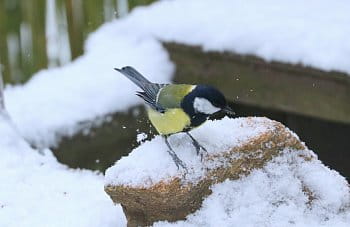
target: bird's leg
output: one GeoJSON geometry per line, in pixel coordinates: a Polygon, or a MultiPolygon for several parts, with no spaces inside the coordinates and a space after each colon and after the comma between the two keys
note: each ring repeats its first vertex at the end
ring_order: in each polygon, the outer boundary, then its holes
{"type": "Polygon", "coordinates": [[[196,149],[197,153],[197,155],[200,155],[201,157],[201,161],[203,158],[203,153],[200,153],[200,149],[202,149],[206,152],[207,152],[206,148],[199,144],[197,140],[188,132],[185,133],[191,138],[192,142],[192,143],[196,149]]]}
{"type": "Polygon", "coordinates": [[[188,172],[186,165],[182,162],[171,147],[167,136],[164,136],[165,141],[169,149],[167,151],[172,158],[176,165],[179,170],[179,168],[180,166],[188,172]]]}

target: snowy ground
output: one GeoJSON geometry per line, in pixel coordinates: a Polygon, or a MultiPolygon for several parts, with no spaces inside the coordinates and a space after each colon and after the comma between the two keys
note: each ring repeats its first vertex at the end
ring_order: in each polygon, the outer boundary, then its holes
{"type": "MultiPolygon", "coordinates": [[[[299,154],[303,152],[285,150],[285,154],[268,163],[263,169],[254,171],[248,176],[235,181],[227,181],[213,186],[213,194],[204,200],[202,208],[193,214],[188,216],[187,220],[174,223],[158,222],[155,226],[264,226],[347,226],[350,221],[350,195],[348,183],[337,172],[330,170],[317,160],[306,162],[299,154]],[[303,191],[302,184],[307,186],[311,191],[314,199],[311,204],[306,203],[308,198],[303,191]]],[[[126,226],[126,221],[120,205],[114,206],[103,190],[103,176],[86,170],[72,170],[58,163],[49,150],[41,155],[30,147],[19,135],[14,125],[10,124],[7,116],[0,115],[0,146],[1,150],[0,169],[0,180],[2,184],[0,188],[0,226],[96,226],[126,226]]],[[[136,153],[145,160],[149,159],[149,144],[162,148],[164,143],[158,137],[143,144],[132,153],[129,159],[134,159],[136,153]]],[[[227,131],[223,140],[236,144],[240,144],[239,138],[243,140],[269,129],[262,127],[258,127],[255,131],[237,136],[235,130],[227,131]]],[[[231,120],[227,119],[222,121],[209,122],[202,126],[224,131],[232,125],[242,123],[240,119],[231,120]]],[[[173,166],[172,160],[164,154],[162,161],[169,166],[173,166]]],[[[194,134],[204,143],[207,134],[200,132],[194,134]]],[[[211,152],[215,152],[216,144],[210,144],[210,140],[206,140],[211,152]]],[[[194,159],[198,158],[194,152],[189,152],[187,159],[194,159]]],[[[143,166],[141,164],[135,171],[142,171],[143,166]]],[[[246,125],[242,128],[248,129],[250,125],[246,125]]],[[[135,175],[138,180],[140,173],[135,175]]],[[[147,171],[141,174],[148,175],[147,171]]],[[[221,138],[217,137],[213,141],[221,138]]]]}
{"type": "Polygon", "coordinates": [[[104,193],[103,184],[103,176],[94,172],[85,170],[72,170],[58,163],[49,150],[46,150],[44,154],[40,155],[37,151],[32,149],[21,137],[17,132],[15,126],[10,123],[8,118],[0,113],[0,180],[1,184],[0,189],[0,227],[31,227],[35,226],[40,227],[48,226],[52,227],[71,226],[89,226],[93,227],[100,226],[124,226],[126,222],[120,206],[114,206],[108,196],[104,193]]]}
{"type": "MultiPolygon", "coordinates": [[[[79,122],[93,119],[115,111],[123,111],[131,106],[142,102],[134,94],[136,87],[112,69],[126,65],[135,66],[152,81],[161,82],[170,82],[174,68],[159,40],[172,41],[193,45],[201,45],[204,50],[233,51],[244,54],[255,54],[269,60],[277,60],[294,63],[301,63],[323,69],[350,72],[348,61],[350,53],[350,45],[348,41],[350,14],[350,2],[343,0],[281,1],[271,0],[264,2],[259,1],[227,0],[212,1],[204,0],[178,0],[159,2],[149,7],[135,9],[127,18],[104,25],[88,39],[84,55],[65,67],[40,71],[26,85],[9,86],[5,88],[5,100],[7,109],[15,126],[0,116],[0,212],[0,226],[125,226],[125,220],[119,206],[115,207],[103,191],[103,176],[89,171],[72,170],[58,163],[48,149],[44,155],[40,155],[23,140],[22,136],[38,146],[45,147],[55,145],[61,136],[74,134],[79,128],[79,122]]],[[[260,203],[254,204],[241,204],[247,207],[233,207],[225,201],[236,201],[239,197],[227,198],[224,194],[235,195],[238,190],[244,197],[244,185],[254,180],[256,176],[268,177],[267,173],[262,172],[248,177],[241,182],[227,182],[214,188],[214,194],[205,201],[204,207],[185,223],[181,222],[177,225],[200,223],[201,216],[213,209],[228,211],[217,217],[217,222],[234,220],[240,212],[251,212],[256,215],[260,203]]],[[[335,173],[320,168],[328,177],[321,175],[322,184],[332,183],[331,189],[337,185],[344,185],[344,179],[336,175],[334,184],[331,178],[335,173]]],[[[330,200],[335,201],[335,207],[339,207],[341,203],[337,198],[346,193],[337,189],[333,193],[319,192],[327,198],[322,206],[326,206],[330,200]]],[[[299,224],[320,222],[303,213],[296,213],[302,219],[292,220],[299,224]]],[[[291,215],[279,210],[270,220],[291,215]]],[[[202,219],[208,226],[212,226],[214,216],[202,219]]],[[[328,222],[329,226],[341,220],[340,215],[328,222]]],[[[254,185],[246,185],[255,197],[254,185]]],[[[266,189],[257,199],[265,198],[266,189]]],[[[291,200],[290,204],[298,206],[298,201],[291,200]]],[[[279,180],[276,184],[285,182],[280,175],[279,180]]],[[[261,206],[269,201],[261,200],[261,206]]],[[[286,176],[293,176],[287,171],[286,176]]],[[[257,218],[253,223],[260,223],[257,218]]]]}

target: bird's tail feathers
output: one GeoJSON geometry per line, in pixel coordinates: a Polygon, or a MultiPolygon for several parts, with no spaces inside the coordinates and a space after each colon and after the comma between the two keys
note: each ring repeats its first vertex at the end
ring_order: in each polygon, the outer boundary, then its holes
{"type": "Polygon", "coordinates": [[[115,70],[121,73],[133,82],[143,90],[142,92],[138,92],[137,95],[146,101],[151,107],[159,112],[164,112],[164,108],[160,106],[157,102],[157,97],[159,90],[168,84],[161,84],[153,83],[148,80],[144,77],[137,71],[133,68],[129,66],[127,66],[120,69],[116,68],[115,69],[115,70]]]}
{"type": "Polygon", "coordinates": [[[152,83],[148,80],[140,73],[132,67],[131,66],[127,66],[120,69],[116,68],[115,69],[115,70],[121,73],[133,82],[142,89],[144,90],[147,84],[151,84],[152,83]]]}

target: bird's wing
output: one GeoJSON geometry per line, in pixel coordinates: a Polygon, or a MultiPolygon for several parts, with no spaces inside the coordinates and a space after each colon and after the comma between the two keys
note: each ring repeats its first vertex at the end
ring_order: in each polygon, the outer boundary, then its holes
{"type": "Polygon", "coordinates": [[[137,92],[137,96],[141,97],[151,108],[157,111],[162,113],[165,112],[165,107],[158,103],[157,97],[162,88],[167,86],[167,84],[162,84],[148,83],[150,84],[145,84],[142,92],[137,92]]]}
{"type": "Polygon", "coordinates": [[[194,85],[182,84],[170,84],[170,85],[162,87],[162,88],[159,92],[157,100],[157,103],[166,109],[175,108],[181,108],[181,103],[185,96],[191,92],[194,88],[195,87],[194,85]]]}

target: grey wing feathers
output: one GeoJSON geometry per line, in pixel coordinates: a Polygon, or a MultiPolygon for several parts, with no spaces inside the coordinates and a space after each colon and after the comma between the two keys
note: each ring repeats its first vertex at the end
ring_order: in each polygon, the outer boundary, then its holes
{"type": "Polygon", "coordinates": [[[136,95],[140,97],[152,108],[157,111],[162,113],[165,112],[164,108],[162,107],[158,104],[149,96],[148,96],[146,92],[137,92],[137,94],[136,95]]]}
{"type": "Polygon", "coordinates": [[[133,82],[144,91],[140,92],[137,92],[137,96],[141,97],[148,104],[154,109],[159,112],[165,112],[164,108],[160,106],[157,102],[157,97],[159,90],[163,87],[167,85],[165,84],[159,84],[153,83],[148,80],[143,76],[138,71],[133,68],[129,66],[127,66],[120,69],[115,68],[115,71],[116,70],[121,73],[133,82]]]}

